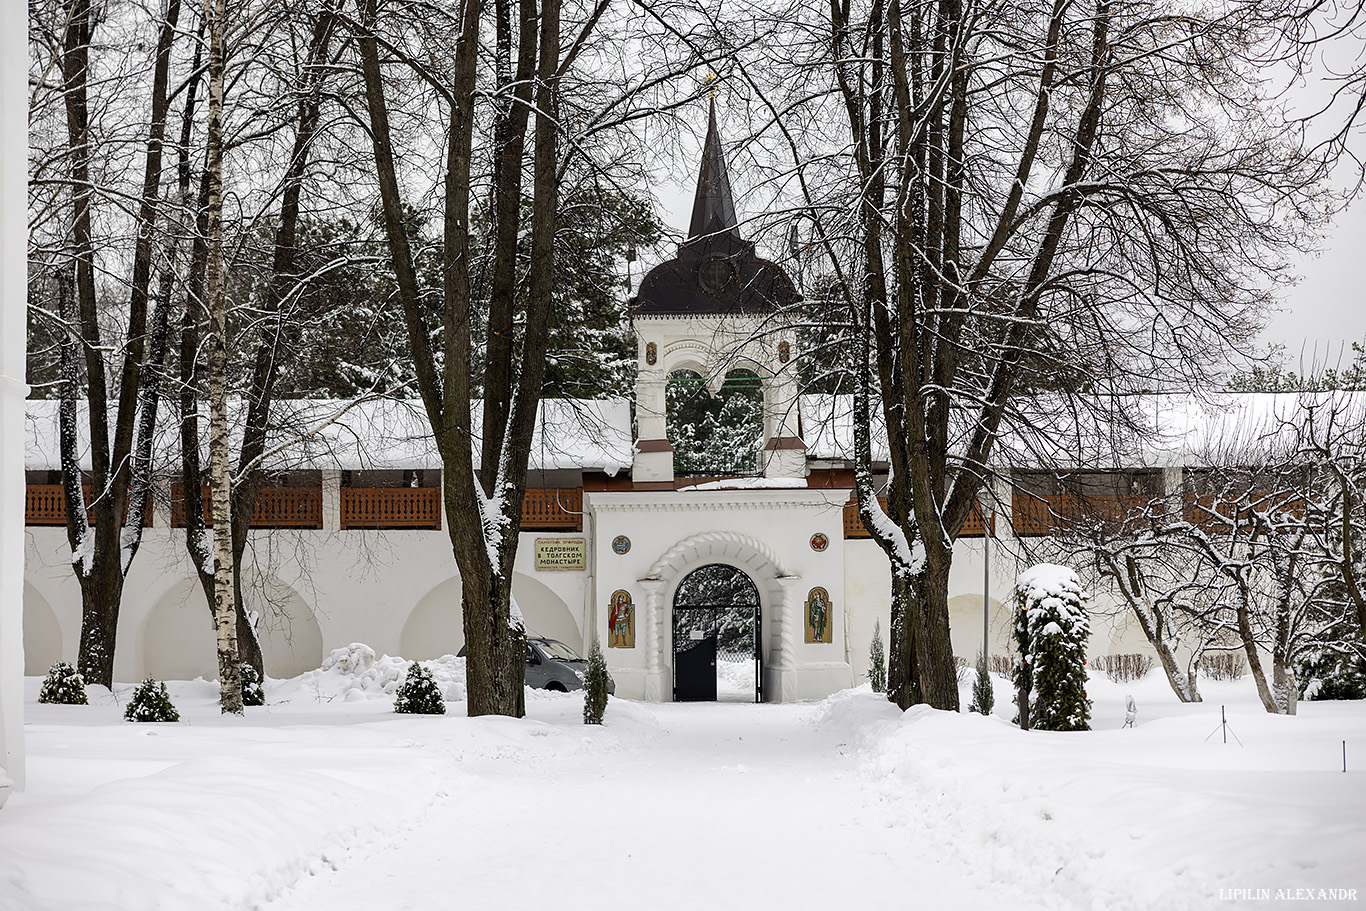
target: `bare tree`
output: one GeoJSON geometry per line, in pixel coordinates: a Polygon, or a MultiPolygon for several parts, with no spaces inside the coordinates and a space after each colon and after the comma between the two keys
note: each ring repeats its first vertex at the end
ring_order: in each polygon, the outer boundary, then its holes
{"type": "Polygon", "coordinates": [[[150,20],[157,36],[148,61],[145,51],[122,45],[105,54],[95,35],[107,17],[121,29],[144,27],[142,7],[122,4],[96,6],[86,0],[33,5],[34,90],[29,119],[38,136],[38,148],[53,152],[52,157],[36,156],[30,219],[30,257],[53,274],[57,307],[44,307],[42,294],[30,305],[56,326],[60,339],[60,448],[72,565],[82,591],[82,630],[77,664],[89,682],[111,685],[115,642],[124,579],[140,544],[151,477],[151,444],[160,395],[158,373],[166,348],[168,309],[158,304],[149,315],[150,287],[162,209],[161,180],[172,54],[178,32],[180,0],[168,0],[159,17],[150,20]],[[78,400],[87,399],[91,497],[87,496],[81,464],[78,400]],[[135,143],[142,157],[141,183],[134,187],[120,186],[121,165],[135,143]],[[64,143],[46,133],[45,106],[59,98],[65,113],[64,143]],[[126,222],[131,246],[105,243],[97,225],[126,222]],[[123,273],[127,306],[111,306],[108,280],[123,273]],[[65,218],[51,204],[60,199],[70,205],[65,218]]]}
{"type": "Polygon", "coordinates": [[[1004,434],[1063,463],[1070,442],[1050,436],[1049,414],[1066,413],[1075,425],[1141,433],[1149,422],[1133,410],[1134,392],[1196,388],[1249,350],[1270,281],[1280,274],[1284,254],[1303,245],[1321,172],[1263,94],[1243,76],[1278,33],[1243,4],[1213,12],[1173,11],[1127,0],[1039,5],[955,0],[870,0],[831,4],[818,18],[795,4],[781,13],[787,34],[752,81],[761,88],[775,147],[786,147],[784,176],[796,169],[794,206],[848,313],[853,350],[866,353],[855,394],[855,427],[863,431],[878,405],[890,445],[886,514],[881,511],[867,432],[859,442],[857,484],[861,515],[892,563],[893,585],[888,697],[904,706],[923,700],[942,709],[959,705],[946,606],[954,542],[989,478],[1004,434]],[[828,133],[837,111],[842,121],[837,138],[828,133]]]}
{"type": "MultiPolygon", "coordinates": [[[[495,0],[491,9],[479,0],[450,5],[364,2],[353,27],[358,43],[384,224],[398,298],[403,309],[417,387],[443,463],[443,495],[448,531],[461,578],[470,714],[523,714],[524,631],[510,593],[528,459],[543,386],[555,278],[556,238],[565,183],[584,169],[610,184],[621,170],[598,159],[623,151],[609,137],[659,107],[641,105],[677,72],[672,62],[657,72],[644,63],[612,85],[602,79],[626,59],[618,45],[599,39],[598,31],[610,9],[606,0],[571,9],[575,18],[563,23],[560,0],[495,0]],[[442,175],[433,193],[441,202],[441,236],[431,253],[440,263],[440,288],[423,289],[409,216],[417,207],[402,183],[398,153],[419,154],[391,125],[395,116],[413,121],[412,99],[425,100],[419,118],[443,125],[444,161],[431,168],[442,175]],[[481,259],[472,224],[482,205],[492,237],[481,259]],[[474,394],[482,397],[482,414],[470,406],[474,394]],[[394,98],[408,100],[409,106],[393,108],[394,98]],[[486,276],[487,298],[478,294],[486,276]]],[[[683,70],[706,62],[685,54],[683,70]]]]}

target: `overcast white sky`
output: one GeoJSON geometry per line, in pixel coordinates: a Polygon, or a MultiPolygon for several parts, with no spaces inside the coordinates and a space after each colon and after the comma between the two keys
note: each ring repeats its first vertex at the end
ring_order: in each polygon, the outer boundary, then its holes
{"type": "MultiPolygon", "coordinates": [[[[1362,198],[1338,216],[1319,256],[1304,259],[1299,270],[1303,277],[1299,284],[1283,292],[1280,311],[1272,314],[1262,337],[1267,345],[1282,345],[1288,366],[1298,372],[1351,361],[1350,342],[1366,340],[1366,198],[1362,198]]],[[[692,161],[673,170],[680,171],[674,181],[655,188],[664,225],[671,232],[686,232],[689,223],[701,143],[698,135],[692,161]]],[[[753,215],[744,196],[745,183],[730,161],[740,218],[753,215]]],[[[641,278],[640,265],[650,269],[655,262],[649,260],[632,268],[635,282],[641,278]]],[[[685,150],[692,144],[685,137],[681,142],[685,150]]]]}
{"type": "Polygon", "coordinates": [[[1327,362],[1336,363],[1339,349],[1366,337],[1366,200],[1361,199],[1339,216],[1324,253],[1301,264],[1302,282],[1283,296],[1282,312],[1274,315],[1263,336],[1269,342],[1284,345],[1291,365],[1298,365],[1302,357],[1306,364],[1327,362]]]}

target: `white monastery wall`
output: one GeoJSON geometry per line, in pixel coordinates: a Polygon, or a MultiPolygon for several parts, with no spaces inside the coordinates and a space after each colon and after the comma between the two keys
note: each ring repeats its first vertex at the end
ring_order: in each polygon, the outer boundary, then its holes
{"type": "MultiPolygon", "coordinates": [[[[888,640],[890,577],[885,557],[873,540],[843,538],[841,509],[849,494],[845,490],[768,489],[695,492],[587,492],[585,533],[523,532],[513,589],[529,630],[585,651],[593,635],[609,642],[608,605],[614,590],[628,591],[636,608],[634,648],[604,648],[621,696],[669,700],[672,692],[672,599],[678,584],[689,572],[709,563],[726,563],[748,572],[760,591],[768,698],[809,699],[865,682],[874,623],[880,622],[884,643],[888,640]],[[543,538],[585,539],[587,561],[583,571],[536,570],[536,540],[543,538]],[[831,643],[805,643],[802,611],[809,592],[816,585],[828,589],[832,604],[831,643]],[[618,535],[631,540],[625,555],[612,550],[618,535]],[[823,553],[811,549],[815,533],[829,540],[823,553]]],[[[379,651],[420,660],[455,652],[463,645],[459,578],[445,531],[340,530],[330,516],[323,530],[253,530],[246,583],[250,608],[259,612],[268,675],[284,678],[315,667],[330,650],[360,641],[379,651]]],[[[163,508],[145,534],[125,587],[115,665],[115,679],[213,677],[216,667],[207,605],[184,549],[183,529],[173,529],[163,508]]],[[[56,660],[75,661],[80,631],[80,596],[63,527],[28,527],[24,533],[25,569],[23,592],[25,674],[40,675],[56,660]]],[[[982,644],[982,538],[959,540],[950,581],[950,614],[955,654],[972,661],[982,644]]],[[[990,627],[991,654],[1010,654],[1010,593],[1020,567],[1006,538],[992,541],[990,627]]],[[[1097,593],[1091,654],[1148,650],[1141,634],[1122,614],[1116,623],[1104,616],[1114,603],[1097,593]]]]}

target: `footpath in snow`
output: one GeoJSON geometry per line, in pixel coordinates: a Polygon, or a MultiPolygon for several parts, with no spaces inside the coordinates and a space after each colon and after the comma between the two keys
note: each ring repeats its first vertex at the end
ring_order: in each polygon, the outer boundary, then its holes
{"type": "MultiPolygon", "coordinates": [[[[1022,733],[1007,724],[1002,680],[994,719],[918,709],[902,714],[865,688],[810,705],[642,704],[612,699],[603,728],[582,726],[580,697],[529,691],[527,719],[463,718],[464,702],[451,701],[446,717],[392,715],[392,687],[403,665],[383,659],[369,668],[338,666],[270,686],[270,705],[233,720],[216,716],[214,683],[171,683],[185,722],[164,725],[122,723],[119,703],[129,690],[97,691],[89,707],[36,705],[37,679],[29,680],[30,785],[0,812],[0,910],[223,909],[310,911],[354,906],[392,909],[566,907],[621,909],[913,907],[967,909],[1178,909],[1291,907],[1273,896],[1313,889],[1317,907],[1366,908],[1366,707],[1358,703],[1306,703],[1299,718],[1268,718],[1239,684],[1207,685],[1206,705],[1178,706],[1151,679],[1139,682],[1140,724],[1120,731],[1124,688],[1092,679],[1097,731],[1077,734],[1022,733]],[[1209,737],[1223,701],[1241,745],[1209,737]],[[1362,768],[1339,769],[1342,739],[1362,768]]],[[[449,699],[462,697],[457,666],[438,668],[449,699]]]]}

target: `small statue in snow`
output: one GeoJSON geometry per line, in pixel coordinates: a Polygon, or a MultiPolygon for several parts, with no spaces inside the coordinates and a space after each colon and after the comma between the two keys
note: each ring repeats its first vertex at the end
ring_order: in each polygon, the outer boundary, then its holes
{"type": "Polygon", "coordinates": [[[1132,695],[1126,695],[1126,708],[1124,728],[1132,728],[1136,719],[1137,711],[1136,703],[1132,695]]]}

